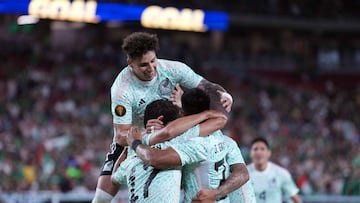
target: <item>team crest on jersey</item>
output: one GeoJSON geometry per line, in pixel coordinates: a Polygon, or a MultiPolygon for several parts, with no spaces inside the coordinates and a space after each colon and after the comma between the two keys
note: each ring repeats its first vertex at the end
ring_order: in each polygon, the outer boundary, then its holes
{"type": "Polygon", "coordinates": [[[117,116],[121,116],[120,117],[125,115],[126,113],[126,108],[125,107],[121,105],[117,105],[115,108],[115,113],[117,116]]]}
{"type": "Polygon", "coordinates": [[[162,95],[165,95],[171,93],[172,89],[172,84],[168,78],[164,79],[166,80],[161,81],[160,85],[159,86],[159,90],[162,95]]]}
{"type": "Polygon", "coordinates": [[[276,187],[277,183],[276,179],[274,176],[269,182],[269,186],[272,187],[276,187]]]}

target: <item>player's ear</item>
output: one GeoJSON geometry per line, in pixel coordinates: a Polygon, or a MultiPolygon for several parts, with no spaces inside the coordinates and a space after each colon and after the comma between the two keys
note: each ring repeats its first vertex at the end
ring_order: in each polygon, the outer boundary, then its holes
{"type": "Polygon", "coordinates": [[[130,58],[128,56],[127,60],[127,64],[132,67],[132,62],[130,58]]]}
{"type": "Polygon", "coordinates": [[[185,116],[185,114],[183,110],[179,108],[179,117],[181,117],[185,116]]]}

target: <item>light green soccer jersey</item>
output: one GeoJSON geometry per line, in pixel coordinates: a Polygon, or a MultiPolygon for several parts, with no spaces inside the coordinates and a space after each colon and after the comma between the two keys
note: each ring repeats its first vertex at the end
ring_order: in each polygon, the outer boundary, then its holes
{"type": "MultiPolygon", "coordinates": [[[[187,202],[191,202],[191,199],[195,197],[200,188],[217,189],[230,174],[230,165],[238,163],[244,163],[240,150],[235,142],[230,138],[223,135],[221,131],[217,131],[206,137],[195,137],[183,143],[177,143],[171,146],[179,155],[182,161],[183,169],[184,201],[187,202]],[[194,163],[200,163],[200,165],[193,165],[194,163]],[[201,165],[205,164],[205,167],[201,165]]],[[[218,202],[230,202],[229,197],[227,196],[218,202]]]]}
{"type": "Polygon", "coordinates": [[[138,126],[144,128],[143,119],[145,108],[150,102],[160,99],[168,99],[173,91],[177,83],[186,88],[196,88],[203,78],[197,74],[189,67],[183,63],[175,61],[171,61],[162,59],[157,59],[157,75],[153,80],[148,82],[140,81],[132,72],[129,66],[125,67],[117,76],[111,88],[111,109],[113,117],[113,123],[118,124],[129,124],[138,126]]]}
{"type": "Polygon", "coordinates": [[[282,197],[290,197],[298,193],[299,190],[292,179],[290,173],[284,168],[269,161],[267,168],[263,171],[258,171],[253,164],[248,165],[248,170],[250,175],[250,179],[252,180],[255,193],[256,197],[258,203],[282,203],[282,197]]]}
{"type": "Polygon", "coordinates": [[[248,181],[242,186],[238,189],[234,191],[229,194],[230,202],[233,203],[233,202],[240,203],[257,203],[253,187],[251,179],[248,181]]]}
{"type": "MultiPolygon", "coordinates": [[[[128,157],[121,164],[113,175],[117,182],[120,184],[128,186],[129,201],[132,203],[144,203],[142,202],[151,203],[156,202],[173,203],[180,202],[181,168],[162,170],[156,169],[151,166],[146,165],[138,158],[133,150],[129,149],[128,157]]],[[[195,136],[199,136],[199,127],[198,125],[188,130],[179,136],[167,142],[157,144],[152,147],[160,149],[165,149],[175,143],[182,142],[195,136]]],[[[144,144],[148,143],[151,135],[145,135],[143,139],[144,144]]]]}
{"type": "Polygon", "coordinates": [[[175,203],[180,201],[180,193],[181,169],[158,170],[150,166],[145,165],[140,159],[135,156],[131,156],[124,160],[116,171],[113,175],[117,182],[122,185],[127,185],[128,189],[128,194],[129,202],[134,203],[150,203],[154,202],[165,203],[173,202],[175,203]]]}

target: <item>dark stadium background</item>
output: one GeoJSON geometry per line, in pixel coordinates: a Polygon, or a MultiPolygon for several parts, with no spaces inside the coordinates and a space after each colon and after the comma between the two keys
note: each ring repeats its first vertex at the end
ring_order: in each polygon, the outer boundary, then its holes
{"type": "MultiPolygon", "coordinates": [[[[248,163],[249,142],[256,136],[265,136],[270,140],[273,152],[272,160],[290,170],[306,202],[360,202],[360,0],[299,0],[173,1],[98,1],[97,2],[125,3],[131,5],[156,5],[226,12],[229,16],[229,27],[226,31],[213,30],[205,32],[194,32],[144,28],[139,21],[105,22],[94,24],[63,22],[42,19],[35,25],[17,25],[19,14],[2,13],[0,17],[0,202],[89,202],[94,191],[99,170],[112,138],[112,124],[109,89],[115,77],[127,63],[121,49],[122,38],[134,31],[146,31],[158,34],[161,46],[158,57],[182,61],[207,78],[222,85],[234,96],[234,102],[231,117],[224,132],[237,142],[248,163]]],[[[121,193],[115,202],[121,202],[126,193],[121,193]]]]}

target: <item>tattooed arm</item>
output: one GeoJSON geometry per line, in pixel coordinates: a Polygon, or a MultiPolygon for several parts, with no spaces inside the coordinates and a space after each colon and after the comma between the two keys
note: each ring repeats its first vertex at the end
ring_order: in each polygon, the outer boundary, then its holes
{"type": "Polygon", "coordinates": [[[213,83],[205,79],[202,79],[197,87],[201,89],[202,89],[209,94],[210,93],[217,92],[218,90],[223,92],[227,92],[226,91],[224,88],[219,85],[215,83],[213,83]]]}
{"type": "MultiPolygon", "coordinates": [[[[225,89],[219,85],[215,83],[210,82],[206,79],[202,79],[197,87],[205,91],[210,97],[211,101],[211,105],[210,109],[222,111],[223,113],[227,113],[231,111],[231,109],[233,102],[232,96],[228,93],[227,93],[225,89]]],[[[171,101],[180,108],[182,108],[181,101],[181,97],[184,92],[182,88],[181,88],[179,84],[176,84],[176,86],[169,99],[171,101]]]]}
{"type": "Polygon", "coordinates": [[[215,83],[213,83],[205,79],[202,79],[197,87],[204,90],[210,97],[211,101],[212,101],[211,108],[212,109],[220,110],[222,108],[218,108],[222,106],[224,109],[225,107],[226,112],[230,112],[233,102],[232,96],[228,93],[226,91],[223,87],[215,83]]]}
{"type": "Polygon", "coordinates": [[[235,164],[231,165],[231,173],[230,175],[222,185],[218,188],[214,190],[204,189],[200,190],[197,195],[193,202],[200,202],[206,200],[211,200],[213,201],[218,200],[227,195],[233,191],[239,188],[246,183],[249,179],[249,174],[245,164],[242,164],[238,163],[240,164],[235,164]]]}

